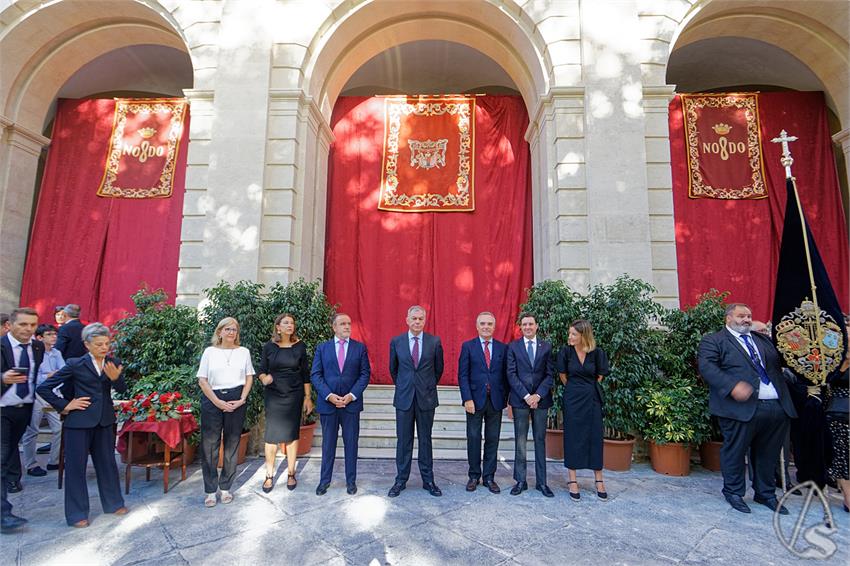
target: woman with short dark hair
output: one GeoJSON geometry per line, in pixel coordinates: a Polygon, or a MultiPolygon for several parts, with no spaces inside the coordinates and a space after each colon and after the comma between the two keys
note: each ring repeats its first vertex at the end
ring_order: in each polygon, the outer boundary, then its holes
{"type": "Polygon", "coordinates": [[[564,466],[568,469],[570,497],[572,501],[580,501],[580,494],[576,478],[576,469],[590,469],[594,471],[597,496],[602,500],[608,500],[602,476],[603,456],[603,401],[599,383],[609,372],[608,358],[604,351],[597,347],[590,322],[579,319],[570,325],[567,345],[562,348],[557,358],[557,367],[561,381],[564,385],[563,400],[564,428],[564,466]]]}

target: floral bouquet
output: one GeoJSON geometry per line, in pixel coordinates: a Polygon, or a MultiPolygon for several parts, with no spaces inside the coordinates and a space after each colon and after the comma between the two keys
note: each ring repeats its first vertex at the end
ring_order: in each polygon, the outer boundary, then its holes
{"type": "Polygon", "coordinates": [[[130,400],[120,404],[117,417],[119,422],[133,421],[138,422],[154,422],[180,418],[181,413],[191,411],[191,402],[187,400],[183,401],[181,393],[175,391],[160,393],[155,391],[147,395],[138,394],[130,400]]]}

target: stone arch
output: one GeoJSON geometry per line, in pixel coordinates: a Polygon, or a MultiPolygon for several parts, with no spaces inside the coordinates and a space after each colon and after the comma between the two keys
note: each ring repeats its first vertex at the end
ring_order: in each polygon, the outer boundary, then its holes
{"type": "Polygon", "coordinates": [[[86,64],[111,51],[135,45],[162,45],[190,54],[191,34],[184,33],[178,17],[156,0],[125,0],[121,2],[70,2],[60,1],[31,6],[28,2],[11,2],[0,14],[0,50],[3,54],[3,64],[0,68],[0,123],[3,129],[0,158],[0,240],[5,264],[0,279],[0,305],[5,308],[17,305],[25,260],[39,157],[50,140],[43,135],[53,103],[63,84],[86,64]]]}

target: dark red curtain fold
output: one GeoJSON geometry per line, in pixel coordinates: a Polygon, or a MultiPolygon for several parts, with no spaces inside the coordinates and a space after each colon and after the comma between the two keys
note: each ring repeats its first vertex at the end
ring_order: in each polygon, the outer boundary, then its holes
{"type": "Polygon", "coordinates": [[[824,98],[822,92],[779,92],[758,94],[759,120],[762,143],[764,170],[768,188],[768,198],[757,200],[692,199],[688,197],[688,177],[681,101],[677,95],[670,105],[669,120],[676,244],[680,299],[682,306],[693,304],[699,295],[711,288],[731,292],[730,300],[750,303],[755,319],[769,320],[771,316],[785,209],[785,173],[780,161],[782,146],[770,142],[784,129],[800,139],[790,144],[794,160],[793,171],[804,209],[831,281],[843,310],[847,313],[850,296],[850,262],[848,258],[848,240],[824,98]]]}
{"type": "MultiPolygon", "coordinates": [[[[96,193],[103,175],[109,141],[112,132],[115,101],[111,99],[76,100],[64,99],[59,101],[30,240],[21,294],[21,304],[36,307],[42,321],[53,323],[52,309],[55,305],[77,303],[81,305],[83,319],[111,324],[133,308],[130,296],[142,285],[164,289],[172,300],[175,296],[182,216],[188,135],[183,136],[179,150],[172,197],[162,199],[122,199],[97,197],[96,193]]],[[[188,110],[184,123],[184,132],[189,130],[188,110]]]]}
{"type": "Polygon", "coordinates": [[[429,311],[426,331],[440,335],[445,352],[446,371],[442,384],[457,384],[457,359],[462,341],[475,336],[475,316],[483,310],[493,311],[497,319],[496,339],[508,340],[513,336],[518,306],[526,298],[525,290],[532,285],[532,249],[529,148],[523,137],[529,120],[521,97],[487,96],[477,98],[475,144],[475,212],[398,213],[378,211],[384,120],[383,98],[342,97],[337,101],[331,121],[335,139],[330,155],[325,268],[325,290],[330,301],[352,317],[355,337],[367,343],[373,365],[373,383],[391,383],[388,372],[389,338],[406,331],[405,315],[408,307],[419,303],[429,311]]]}

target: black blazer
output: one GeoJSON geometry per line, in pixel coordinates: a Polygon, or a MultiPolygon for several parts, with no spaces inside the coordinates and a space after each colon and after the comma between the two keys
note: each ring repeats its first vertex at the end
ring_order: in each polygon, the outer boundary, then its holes
{"type": "MultiPolygon", "coordinates": [[[[14,356],[11,342],[5,334],[0,341],[0,348],[2,355],[2,360],[0,363],[0,374],[4,373],[9,370],[19,365],[14,356]]],[[[44,344],[33,338],[31,342],[34,360],[30,360],[33,364],[32,378],[30,382],[30,388],[34,387],[37,379],[39,367],[43,361],[44,353],[44,344]]],[[[5,394],[8,389],[15,385],[7,385],[0,380],[0,395],[5,394]]]]}
{"type": "Polygon", "coordinates": [[[66,362],[71,358],[75,358],[84,356],[88,353],[82,341],[81,335],[84,325],[77,319],[72,319],[60,327],[57,334],[57,341],[54,347],[61,352],[66,362]]]}
{"type": "MultiPolygon", "coordinates": [[[[761,382],[758,371],[752,360],[732,333],[725,328],[718,332],[704,336],[699,344],[698,362],[700,374],[709,385],[709,407],[711,414],[718,416],[746,422],[752,419],[758,403],[758,392],[761,382]],[[744,381],[750,384],[754,390],[750,398],[742,402],[735,401],[730,394],[732,390],[739,381],[744,381]]],[[[792,418],[797,416],[782,372],[780,355],[768,338],[756,332],[751,332],[750,336],[757,348],[771,382],[777,391],[781,405],[788,416],[792,418]]]]}
{"type": "Polygon", "coordinates": [[[490,384],[490,394],[491,402],[496,410],[505,409],[509,387],[506,380],[506,366],[507,348],[505,344],[496,340],[491,340],[491,349],[492,353],[490,367],[487,367],[483,348],[479,336],[463,343],[458,361],[458,383],[463,403],[472,399],[476,411],[484,409],[486,401],[486,386],[490,384]]]}
{"type": "MultiPolygon", "coordinates": [[[[127,387],[122,374],[114,383],[104,374],[98,375],[90,355],[86,356],[69,360],[65,366],[41,384],[36,392],[59,412],[63,411],[72,398],[90,397],[91,403],[87,409],[70,411],[64,420],[64,427],[79,429],[113,425],[116,420],[111,397],[112,388],[121,393],[126,391],[127,387]],[[67,400],[57,396],[52,390],[62,384],[63,395],[68,394],[67,400]]],[[[115,361],[108,357],[107,361],[115,361]]]]}
{"type": "Polygon", "coordinates": [[[525,339],[521,338],[510,343],[507,349],[507,377],[510,388],[509,403],[512,407],[521,408],[529,408],[524,398],[526,394],[540,394],[538,408],[547,409],[553,405],[551,391],[555,369],[555,361],[550,342],[537,338],[537,350],[535,354],[534,367],[531,367],[525,347],[525,339]]]}
{"type": "Polygon", "coordinates": [[[394,407],[401,410],[410,410],[415,397],[419,410],[433,410],[439,405],[436,387],[442,376],[444,368],[443,351],[439,337],[422,332],[422,341],[419,366],[415,369],[409,347],[408,332],[391,339],[389,368],[391,377],[395,385],[395,392],[393,402],[394,407]]]}

